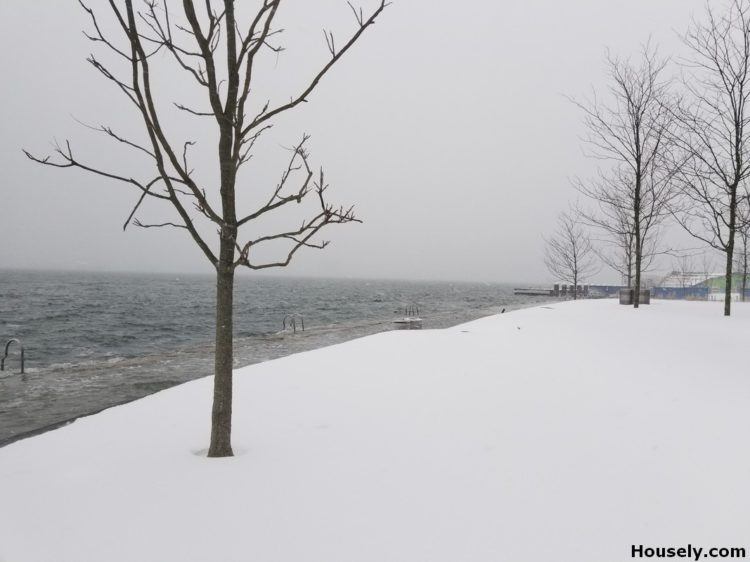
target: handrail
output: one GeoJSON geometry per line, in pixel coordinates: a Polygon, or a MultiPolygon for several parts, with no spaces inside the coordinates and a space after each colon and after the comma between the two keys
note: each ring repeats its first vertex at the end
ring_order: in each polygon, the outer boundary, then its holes
{"type": "Polygon", "coordinates": [[[420,313],[418,304],[411,304],[409,305],[405,305],[402,309],[398,309],[397,312],[401,313],[402,312],[405,317],[419,317],[420,313]]]}
{"type": "Polygon", "coordinates": [[[299,319],[301,324],[301,330],[303,331],[305,330],[304,325],[304,320],[301,314],[294,313],[292,314],[288,314],[284,317],[282,325],[282,329],[286,332],[287,320],[289,320],[289,325],[295,334],[296,333],[297,327],[296,320],[299,319]]]}
{"type": "Polygon", "coordinates": [[[13,338],[6,342],[5,346],[4,355],[0,361],[0,371],[4,371],[5,361],[8,356],[9,352],[9,348],[11,344],[16,343],[20,346],[21,360],[21,374],[24,374],[25,370],[25,352],[24,347],[19,339],[13,338]]]}

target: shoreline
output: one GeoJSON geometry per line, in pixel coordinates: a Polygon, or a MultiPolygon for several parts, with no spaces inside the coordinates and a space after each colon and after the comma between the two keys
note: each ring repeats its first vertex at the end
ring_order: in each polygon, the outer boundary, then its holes
{"type": "MultiPolygon", "coordinates": [[[[389,320],[374,320],[354,326],[354,331],[347,331],[345,337],[321,343],[320,336],[328,331],[338,329],[337,325],[324,326],[308,332],[303,332],[298,335],[289,335],[288,337],[297,338],[292,347],[288,352],[235,366],[234,371],[253,365],[339,344],[380,333],[396,330],[389,320]]],[[[214,376],[202,374],[197,376],[175,381],[154,390],[139,392],[135,395],[122,400],[89,410],[78,412],[73,415],[5,437],[0,437],[0,449],[10,444],[55,430],[75,422],[76,420],[94,415],[109,409],[131,403],[154,394],[201,378],[214,376]]],[[[549,302],[558,302],[559,299],[539,297],[535,302],[522,303],[510,305],[495,305],[489,309],[475,311],[480,315],[468,320],[463,319],[452,324],[438,328],[425,328],[429,329],[449,329],[461,324],[497,314],[499,311],[491,312],[496,308],[505,308],[507,312],[540,306],[549,302]]],[[[235,349],[248,348],[246,341],[254,338],[238,337],[235,341],[235,349]]],[[[175,350],[174,354],[179,355],[181,350],[175,350]]],[[[269,333],[267,339],[275,336],[269,333]]],[[[22,375],[10,375],[16,377],[22,377],[22,375]]],[[[36,374],[32,371],[27,376],[36,374]]],[[[136,361],[140,358],[132,358],[136,361]]]]}

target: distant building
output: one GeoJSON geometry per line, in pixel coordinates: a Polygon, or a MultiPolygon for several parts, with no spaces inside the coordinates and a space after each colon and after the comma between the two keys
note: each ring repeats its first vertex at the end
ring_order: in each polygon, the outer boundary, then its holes
{"type": "Polygon", "coordinates": [[[692,272],[688,272],[672,271],[658,283],[658,287],[671,288],[680,288],[693,287],[700,285],[713,278],[722,277],[722,273],[692,272]]]}

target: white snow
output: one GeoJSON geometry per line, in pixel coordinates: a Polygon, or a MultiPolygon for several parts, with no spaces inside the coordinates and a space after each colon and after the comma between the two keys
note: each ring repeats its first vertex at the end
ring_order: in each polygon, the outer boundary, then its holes
{"type": "Polygon", "coordinates": [[[208,440],[211,379],[195,381],[78,421],[72,425],[0,449],[0,562],[392,562],[604,561],[631,559],[631,545],[750,547],[750,365],[746,348],[750,330],[750,307],[736,304],[733,318],[723,318],[721,303],[655,301],[637,311],[607,300],[571,302],[512,312],[440,331],[394,331],[237,370],[236,375],[234,435],[235,459],[208,459],[202,456],[208,440]]]}

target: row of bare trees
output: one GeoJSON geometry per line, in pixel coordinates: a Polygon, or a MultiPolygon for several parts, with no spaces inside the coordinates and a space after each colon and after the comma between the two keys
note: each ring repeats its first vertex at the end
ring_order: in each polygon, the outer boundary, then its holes
{"type": "MultiPolygon", "coordinates": [[[[708,5],[705,21],[694,21],[682,40],[689,54],[677,61],[682,74],[679,81],[667,77],[668,60],[659,56],[657,50],[646,44],[637,63],[608,55],[609,91],[580,100],[572,99],[584,115],[587,134],[584,139],[588,155],[604,163],[595,178],[572,182],[586,202],[577,205],[573,227],[569,215],[561,216],[557,240],[570,228],[591,227],[596,245],[588,249],[589,254],[596,252],[603,262],[622,274],[634,291],[634,307],[638,307],[643,272],[651,266],[656,256],[674,251],[661,245],[661,235],[666,221],[673,220],[697,240],[724,255],[725,273],[724,315],[729,315],[738,236],[745,245],[750,217],[748,182],[750,175],[750,109],[746,106],[750,95],[750,0],[731,0],[722,12],[708,5]]],[[[561,252],[548,242],[547,263],[554,263],[550,256],[561,252]]],[[[743,259],[740,271],[748,270],[743,259]]],[[[572,249],[569,243],[565,249],[569,255],[572,249]]]]}
{"type": "MultiPolygon", "coordinates": [[[[354,29],[343,41],[324,31],[326,58],[299,90],[278,100],[258,99],[258,84],[263,84],[264,57],[277,57],[282,50],[278,12],[284,0],[257,0],[251,3],[232,0],[182,0],[173,11],[164,0],[107,0],[92,7],[79,0],[91,24],[87,36],[97,50],[87,61],[129,103],[141,134],[134,139],[104,123],[92,128],[145,161],[137,170],[108,169],[79,155],[69,140],[58,146],[54,156],[27,155],[37,163],[74,169],[132,187],[138,196],[125,224],[148,228],[176,228],[187,233],[216,272],[215,376],[209,456],[231,456],[234,275],[239,267],[258,269],[287,265],[300,249],[325,247],[316,237],[325,226],[356,222],[352,209],[329,204],[323,173],[312,169],[306,134],[291,149],[278,183],[267,186],[259,206],[242,210],[237,201],[237,187],[248,180],[241,173],[264,134],[282,117],[306,102],[321,81],[383,13],[386,0],[371,0],[368,11],[349,3],[354,29]],[[261,219],[309,200],[315,204],[297,226],[277,231],[247,234],[261,219]],[[196,106],[173,101],[163,87],[179,74],[193,86],[196,106]],[[165,220],[153,222],[139,219],[145,201],[167,204],[165,220]],[[173,112],[210,124],[213,134],[206,136],[204,127],[173,127],[173,112]],[[279,259],[262,260],[264,246],[286,244],[279,259]],[[190,158],[201,145],[210,145],[211,161],[190,158]]],[[[708,10],[707,23],[695,23],[684,39],[692,55],[683,62],[685,94],[676,100],[665,76],[666,63],[648,46],[639,65],[613,57],[608,60],[613,84],[606,102],[594,97],[577,103],[586,116],[591,154],[610,164],[596,179],[575,183],[592,204],[574,217],[562,217],[559,251],[574,248],[572,260],[558,259],[552,243],[547,265],[560,274],[568,269],[589,274],[592,246],[582,235],[581,223],[595,227],[615,252],[599,251],[639,289],[643,271],[660,251],[659,230],[670,215],[695,237],[726,254],[727,295],[725,313],[730,313],[731,280],[737,233],[747,231],[747,180],[750,175],[746,103],[750,88],[750,22],[748,0],[733,0],[724,15],[708,10]]]]}

